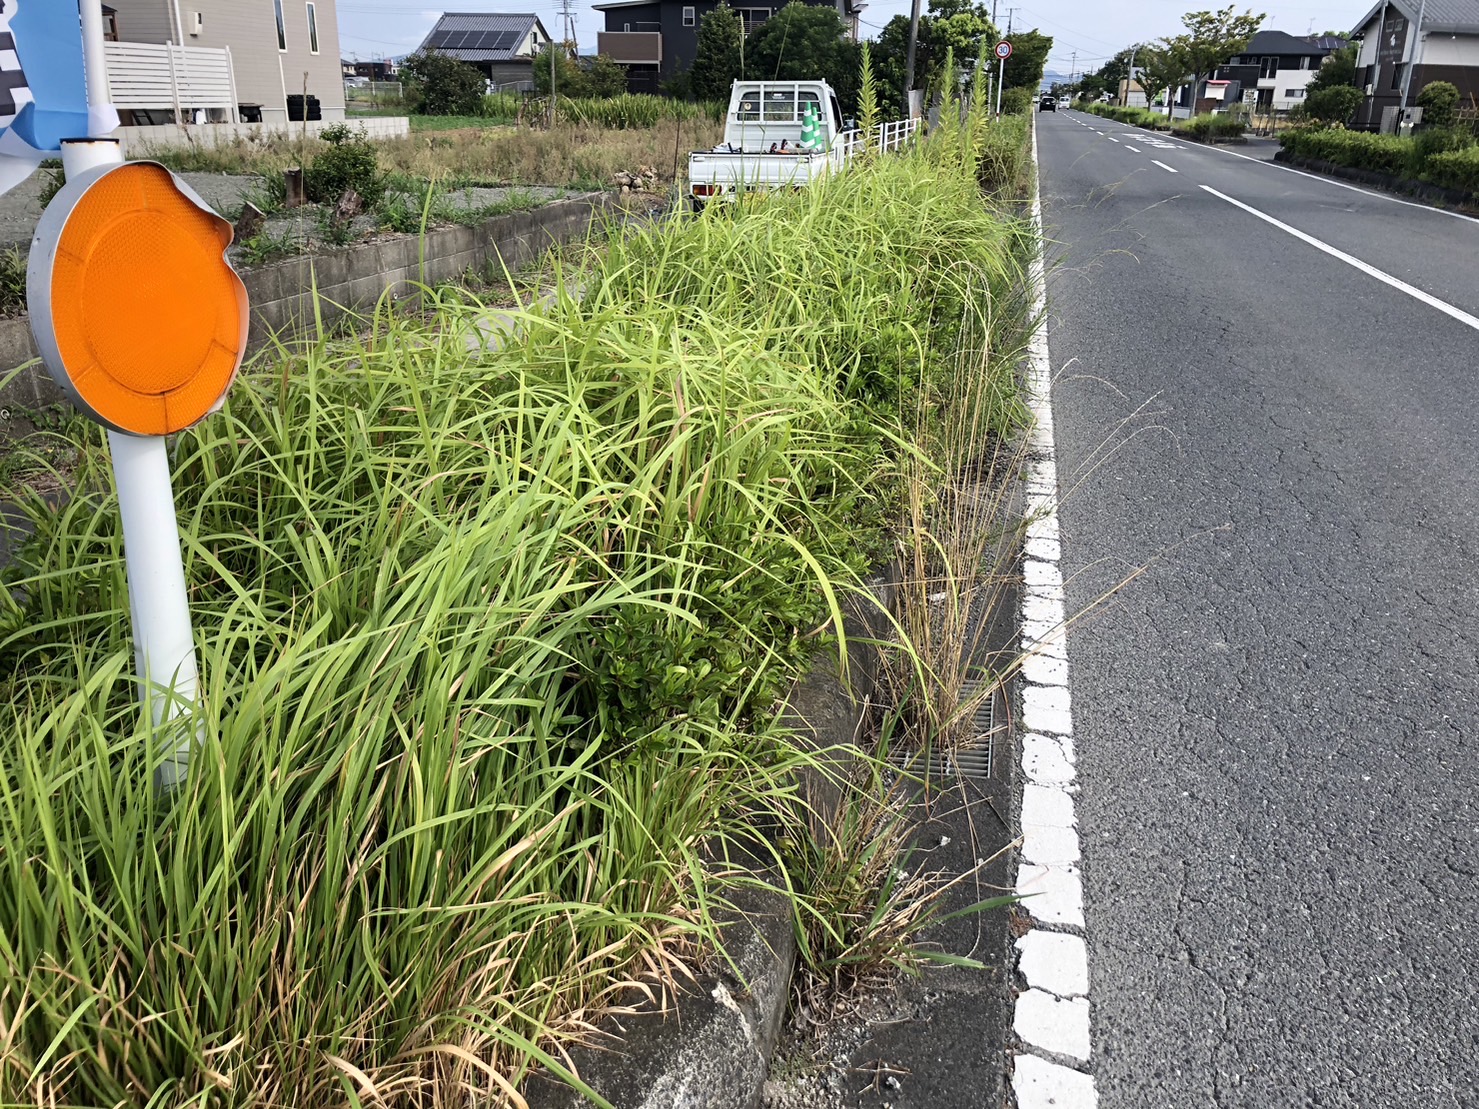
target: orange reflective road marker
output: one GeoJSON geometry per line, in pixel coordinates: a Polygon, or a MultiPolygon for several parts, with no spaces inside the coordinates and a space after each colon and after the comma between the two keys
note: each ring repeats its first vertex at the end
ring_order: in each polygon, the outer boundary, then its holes
{"type": "Polygon", "coordinates": [[[247,334],[247,297],[242,282],[222,256],[232,237],[231,227],[158,164],[145,162],[108,165],[83,174],[74,190],[71,182],[48,208],[36,231],[41,254],[32,262],[32,321],[45,361],[81,410],[110,428],[138,435],[164,435],[189,427],[221,404],[241,362],[247,334]]]}

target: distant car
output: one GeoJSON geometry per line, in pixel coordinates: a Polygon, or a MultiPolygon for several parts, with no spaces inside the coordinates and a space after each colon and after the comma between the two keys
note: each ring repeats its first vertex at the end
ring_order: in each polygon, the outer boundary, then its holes
{"type": "Polygon", "coordinates": [[[1046,95],[1040,98],[1039,107],[1039,111],[1057,111],[1057,103],[1056,98],[1050,95],[1046,95]]]}
{"type": "Polygon", "coordinates": [[[344,86],[349,87],[361,88],[370,86],[369,78],[358,76],[350,76],[344,78],[344,86]]]}

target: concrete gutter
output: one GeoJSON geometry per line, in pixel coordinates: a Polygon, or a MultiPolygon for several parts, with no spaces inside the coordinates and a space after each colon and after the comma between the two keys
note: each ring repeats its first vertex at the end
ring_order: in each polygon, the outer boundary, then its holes
{"type": "MultiPolygon", "coordinates": [[[[618,1109],[757,1109],[783,1028],[797,952],[789,900],[773,892],[742,890],[732,897],[736,911],[719,917],[724,943],[738,973],[717,959],[663,1008],[634,992],[621,1000],[638,1012],[600,1021],[601,1041],[572,1049],[569,1054],[581,1079],[618,1109]]],[[[853,746],[869,704],[881,686],[881,659],[874,642],[890,637],[889,625],[883,614],[896,602],[893,579],[882,576],[869,583],[870,598],[855,598],[847,621],[849,668],[848,681],[824,660],[794,688],[783,721],[804,744],[817,748],[853,746]]],[[[547,1077],[534,1076],[522,1091],[531,1109],[577,1109],[592,1104],[579,1093],[547,1077]]],[[[818,786],[811,782],[814,802],[818,786]]]]}

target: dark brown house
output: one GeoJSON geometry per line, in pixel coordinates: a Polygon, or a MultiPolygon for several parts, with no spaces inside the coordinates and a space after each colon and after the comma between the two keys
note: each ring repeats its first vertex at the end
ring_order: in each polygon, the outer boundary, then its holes
{"type": "Polygon", "coordinates": [[[1356,80],[1366,91],[1366,100],[1356,117],[1357,127],[1393,130],[1406,85],[1410,106],[1426,83],[1441,80],[1451,82],[1461,91],[1461,106],[1479,107],[1479,0],[1382,0],[1354,27],[1353,36],[1362,39],[1356,80]],[[1423,26],[1416,27],[1420,12],[1423,26]]]}

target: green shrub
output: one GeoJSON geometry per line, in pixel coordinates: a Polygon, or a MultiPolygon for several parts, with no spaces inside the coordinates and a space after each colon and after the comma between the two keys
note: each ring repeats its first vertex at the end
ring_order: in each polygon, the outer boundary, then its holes
{"type": "Polygon", "coordinates": [[[1243,135],[1246,129],[1245,121],[1240,117],[1230,114],[1207,114],[1176,122],[1172,126],[1172,130],[1177,134],[1200,141],[1209,142],[1219,139],[1234,138],[1243,135]]]}
{"type": "Polygon", "coordinates": [[[1416,100],[1417,105],[1424,109],[1423,120],[1423,127],[1447,128],[1452,126],[1460,94],[1456,86],[1447,81],[1433,81],[1424,86],[1416,100]]]}
{"type": "Polygon", "coordinates": [[[332,204],[351,189],[359,195],[367,207],[375,206],[383,195],[385,186],[379,170],[376,148],[362,130],[352,130],[347,124],[336,124],[323,128],[319,137],[329,146],[312,159],[306,171],[305,188],[309,199],[317,203],[332,204]]]}
{"type": "Polygon", "coordinates": [[[431,115],[474,115],[478,113],[486,86],[486,79],[476,67],[433,51],[415,53],[401,64],[401,76],[406,92],[406,98],[416,112],[431,115]]]}
{"type": "Polygon", "coordinates": [[[1306,118],[1323,123],[1337,123],[1343,126],[1349,124],[1364,98],[1363,91],[1353,86],[1335,86],[1316,90],[1309,94],[1300,110],[1306,118]]]}
{"type": "Polygon", "coordinates": [[[1428,181],[1448,188],[1467,191],[1479,199],[1479,146],[1470,146],[1463,149],[1436,153],[1430,156],[1424,169],[1424,176],[1428,181]]]}
{"type": "Polygon", "coordinates": [[[1003,93],[1001,104],[1001,111],[1005,114],[1018,115],[1025,114],[1031,111],[1036,99],[1031,89],[1024,88],[1010,88],[1003,93]]]}
{"type": "Polygon", "coordinates": [[[1282,147],[1292,155],[1321,160],[1345,166],[1396,175],[1405,174],[1410,160],[1413,141],[1410,137],[1335,129],[1298,128],[1280,133],[1279,140],[1282,147]]]}
{"type": "Polygon", "coordinates": [[[1167,128],[1167,120],[1165,116],[1146,108],[1097,103],[1080,103],[1081,110],[1124,124],[1156,130],[1163,130],[1167,128]]]}
{"type": "Polygon", "coordinates": [[[1436,155],[1464,150],[1475,144],[1474,137],[1467,131],[1449,127],[1429,127],[1425,125],[1414,134],[1407,167],[1408,174],[1415,177],[1422,176],[1430,159],[1436,155]]]}

